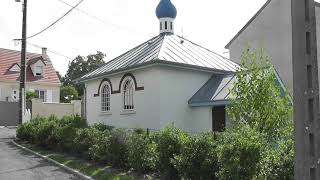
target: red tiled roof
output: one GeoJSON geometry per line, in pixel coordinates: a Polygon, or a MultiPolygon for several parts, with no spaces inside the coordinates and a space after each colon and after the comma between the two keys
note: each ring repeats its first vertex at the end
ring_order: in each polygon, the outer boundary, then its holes
{"type": "MultiPolygon", "coordinates": [[[[59,79],[53,66],[48,56],[44,59],[42,58],[41,54],[29,53],[27,53],[26,81],[28,82],[32,82],[40,84],[59,85],[60,83],[59,79]],[[35,77],[33,74],[29,65],[34,63],[38,61],[39,59],[43,61],[45,65],[44,70],[44,77],[35,77]]],[[[1,80],[12,81],[19,81],[20,77],[20,73],[18,72],[10,72],[9,70],[12,65],[16,63],[20,65],[21,56],[21,52],[19,51],[12,50],[0,48],[0,82],[1,80]]]]}

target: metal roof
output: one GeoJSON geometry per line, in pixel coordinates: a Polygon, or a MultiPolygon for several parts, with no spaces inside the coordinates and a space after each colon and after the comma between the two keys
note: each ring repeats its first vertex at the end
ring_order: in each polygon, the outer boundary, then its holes
{"type": "Polygon", "coordinates": [[[201,87],[189,101],[188,103],[191,105],[196,105],[194,106],[203,105],[220,105],[219,101],[220,102],[226,102],[231,98],[233,98],[231,93],[230,92],[233,86],[236,81],[236,77],[235,74],[231,74],[227,75],[214,75],[201,87]]]}
{"type": "Polygon", "coordinates": [[[185,65],[190,65],[196,67],[203,68],[207,68],[213,71],[215,70],[219,71],[228,72],[235,72],[239,66],[235,63],[224,57],[214,52],[200,46],[182,37],[176,35],[170,34],[161,34],[156,36],[132,49],[116,58],[110,61],[93,71],[89,73],[78,79],[78,81],[81,81],[100,76],[119,70],[123,70],[140,65],[149,64],[153,62],[158,62],[171,63],[185,65]]]}
{"type": "MultiPolygon", "coordinates": [[[[230,99],[234,99],[235,97],[231,92],[232,89],[237,81],[237,77],[235,73],[231,74],[214,74],[189,100],[188,103],[191,106],[214,106],[225,105],[229,103],[230,99]]],[[[274,70],[276,83],[280,88],[281,95],[284,96],[287,94],[287,89],[284,85],[277,71],[272,68],[274,70]]],[[[267,68],[261,69],[262,72],[262,70],[266,70],[268,71],[272,69],[269,67],[267,68]]],[[[248,75],[250,76],[251,71],[247,71],[248,75]]],[[[292,97],[291,100],[292,102],[292,97]]]]}

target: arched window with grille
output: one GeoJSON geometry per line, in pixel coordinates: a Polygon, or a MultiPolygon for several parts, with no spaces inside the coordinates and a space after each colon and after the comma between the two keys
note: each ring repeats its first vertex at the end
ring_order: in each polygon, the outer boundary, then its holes
{"type": "Polygon", "coordinates": [[[104,84],[101,89],[101,111],[104,112],[109,112],[111,108],[110,107],[111,103],[110,105],[110,98],[111,94],[110,87],[108,84],[104,84]]]}
{"type": "Polygon", "coordinates": [[[126,110],[134,110],[134,100],[133,102],[134,88],[133,81],[131,79],[127,79],[124,84],[123,87],[123,109],[126,110]]]}

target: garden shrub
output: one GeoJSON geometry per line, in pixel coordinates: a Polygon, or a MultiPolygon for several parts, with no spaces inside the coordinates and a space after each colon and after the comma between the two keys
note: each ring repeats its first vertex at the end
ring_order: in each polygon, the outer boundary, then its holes
{"type": "Polygon", "coordinates": [[[289,180],[293,180],[294,178],[294,143],[292,139],[288,139],[282,141],[274,147],[268,147],[264,153],[262,161],[261,160],[260,165],[262,170],[259,173],[259,179],[277,180],[280,179],[289,180]]]}
{"type": "Polygon", "coordinates": [[[182,177],[193,180],[196,179],[216,179],[215,173],[219,172],[218,171],[218,163],[216,149],[216,143],[213,134],[209,133],[202,134],[190,137],[189,141],[186,141],[181,150],[181,154],[175,156],[173,162],[174,166],[182,177]]]}
{"type": "Polygon", "coordinates": [[[97,123],[92,126],[92,127],[97,130],[102,131],[108,130],[109,131],[113,130],[115,128],[112,126],[106,125],[102,123],[97,123]]]}
{"type": "Polygon", "coordinates": [[[74,115],[76,116],[64,116],[63,118],[59,119],[58,120],[58,124],[61,126],[69,126],[75,128],[83,128],[88,127],[86,120],[78,115],[74,115]]]}
{"type": "Polygon", "coordinates": [[[263,141],[263,137],[258,132],[248,126],[244,126],[238,129],[228,130],[220,136],[217,148],[217,153],[220,166],[218,175],[219,179],[223,180],[228,179],[236,179],[240,180],[245,179],[255,179],[257,174],[259,171],[259,163],[262,158],[263,153],[265,145],[263,141]]]}
{"type": "Polygon", "coordinates": [[[142,173],[154,172],[156,170],[156,166],[158,163],[159,159],[159,155],[157,151],[157,145],[152,138],[150,138],[147,134],[142,131],[135,131],[130,137],[128,141],[128,162],[130,166],[131,167],[135,170],[142,173]]]}
{"type": "Polygon", "coordinates": [[[36,128],[32,122],[28,122],[18,126],[16,133],[17,134],[17,138],[19,138],[21,140],[25,141],[34,142],[34,132],[36,129],[36,128]]]}
{"type": "Polygon", "coordinates": [[[93,147],[94,140],[98,135],[101,132],[103,132],[94,127],[87,127],[89,128],[85,128],[77,129],[75,135],[75,136],[73,140],[73,152],[83,155],[88,158],[89,156],[89,149],[92,145],[93,147]]]}
{"type": "Polygon", "coordinates": [[[188,140],[189,142],[189,137],[186,133],[172,125],[165,127],[164,129],[157,133],[155,133],[155,138],[157,145],[157,150],[159,153],[159,163],[157,167],[160,171],[160,172],[165,179],[179,179],[177,170],[172,163],[172,159],[173,159],[175,155],[179,155],[181,152],[183,144],[185,144],[188,140]]]}
{"type": "Polygon", "coordinates": [[[107,152],[108,150],[110,155],[111,155],[109,160],[114,167],[120,167],[122,168],[127,167],[128,159],[128,145],[127,147],[128,136],[127,132],[123,129],[115,129],[111,131],[111,135],[108,143],[108,147],[107,152]]]}
{"type": "Polygon", "coordinates": [[[43,118],[38,124],[33,132],[35,132],[34,137],[35,135],[34,139],[37,145],[44,147],[50,147],[55,146],[56,141],[52,135],[53,131],[55,128],[56,127],[54,123],[56,122],[52,121],[51,121],[48,119],[43,118]]]}
{"type": "MultiPolygon", "coordinates": [[[[109,143],[109,140],[111,136],[111,133],[108,131],[97,131],[97,132],[90,148],[89,149],[89,157],[94,160],[104,163],[108,163],[110,156],[109,151],[107,151],[109,143]]],[[[110,163],[109,165],[111,165],[110,163]]]]}

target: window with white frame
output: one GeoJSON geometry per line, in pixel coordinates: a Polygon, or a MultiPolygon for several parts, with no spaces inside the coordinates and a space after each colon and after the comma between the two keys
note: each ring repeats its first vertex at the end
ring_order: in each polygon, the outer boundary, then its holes
{"type": "Polygon", "coordinates": [[[108,84],[104,84],[101,89],[101,111],[104,112],[110,112],[110,95],[111,97],[110,86],[108,84]]]}
{"type": "Polygon", "coordinates": [[[41,99],[43,103],[44,101],[45,103],[45,91],[43,90],[35,90],[35,92],[38,96],[38,99],[41,99]]]}
{"type": "Polygon", "coordinates": [[[36,66],[35,68],[35,72],[36,76],[43,76],[43,66],[36,66]]]}
{"type": "Polygon", "coordinates": [[[123,109],[126,110],[133,110],[134,108],[133,95],[134,91],[134,87],[133,83],[131,79],[129,79],[125,81],[123,88],[123,109]]]}

